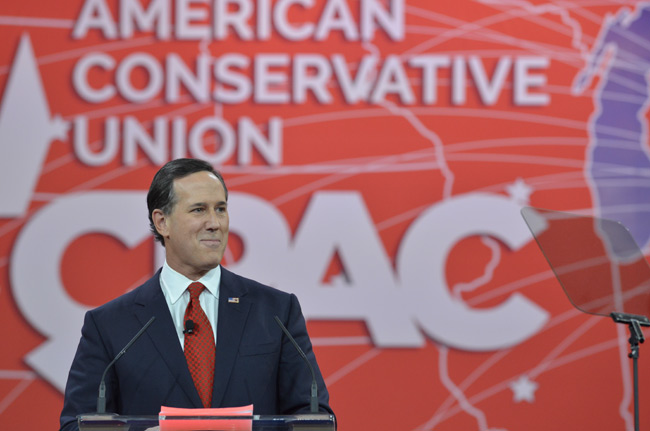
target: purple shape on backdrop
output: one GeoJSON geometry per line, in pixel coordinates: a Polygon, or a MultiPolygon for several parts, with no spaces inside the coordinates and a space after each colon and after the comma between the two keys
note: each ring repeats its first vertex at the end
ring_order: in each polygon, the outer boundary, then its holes
{"type": "Polygon", "coordinates": [[[633,14],[625,9],[612,18],[605,20],[599,39],[595,45],[587,68],[576,78],[576,88],[581,89],[586,87],[600,65],[610,52],[606,70],[594,95],[595,113],[589,122],[590,143],[587,156],[587,175],[595,200],[595,207],[599,216],[622,222],[631,232],[639,247],[645,247],[650,239],[650,150],[648,146],[648,126],[646,116],[650,103],[649,89],[650,67],[650,6],[646,3],[633,14]]]}

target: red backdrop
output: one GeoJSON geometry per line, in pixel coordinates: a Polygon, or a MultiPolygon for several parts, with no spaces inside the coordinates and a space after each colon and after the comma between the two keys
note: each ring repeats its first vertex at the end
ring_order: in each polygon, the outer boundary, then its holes
{"type": "MultiPolygon", "coordinates": [[[[644,251],[650,234],[644,231],[647,146],[650,6],[641,2],[556,2],[504,0],[437,2],[418,0],[216,0],[68,0],[61,2],[22,1],[0,4],[0,298],[0,428],[56,428],[66,375],[79,335],[83,312],[139,285],[161,262],[148,231],[144,196],[154,172],[171,158],[187,156],[209,159],[223,172],[230,190],[231,238],[224,265],[240,273],[299,295],[341,430],[632,429],[632,382],[626,328],[572,308],[518,212],[525,205],[622,219],[644,251]],[[617,175],[603,176],[597,167],[611,162],[617,175]]],[[[650,397],[647,357],[641,347],[641,404],[650,397]]],[[[649,411],[642,408],[641,423],[650,423],[649,411]]]]}

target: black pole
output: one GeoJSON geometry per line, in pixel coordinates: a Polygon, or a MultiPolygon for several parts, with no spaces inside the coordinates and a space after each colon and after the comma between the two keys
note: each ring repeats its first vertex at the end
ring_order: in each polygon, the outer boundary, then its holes
{"type": "Polygon", "coordinates": [[[635,431],[639,431],[639,402],[638,367],[638,345],[637,347],[637,355],[633,357],[633,364],[634,386],[634,407],[635,415],[634,413],[635,421],[635,431]]]}
{"type": "Polygon", "coordinates": [[[636,319],[630,319],[629,325],[630,335],[629,341],[630,345],[630,354],[627,356],[633,360],[634,399],[634,407],[635,431],[639,431],[639,395],[638,372],[639,344],[644,342],[644,338],[639,321],[636,319]]]}
{"type": "Polygon", "coordinates": [[[638,368],[639,345],[645,341],[641,326],[650,326],[650,321],[647,317],[637,315],[614,312],[610,314],[615,322],[628,324],[630,335],[628,341],[630,345],[630,352],[627,356],[633,360],[634,405],[634,426],[635,431],[640,431],[639,416],[639,397],[638,368]]]}

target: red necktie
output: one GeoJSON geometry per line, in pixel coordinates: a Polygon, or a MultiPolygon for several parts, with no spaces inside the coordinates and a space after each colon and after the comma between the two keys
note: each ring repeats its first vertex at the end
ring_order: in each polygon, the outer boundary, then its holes
{"type": "Polygon", "coordinates": [[[214,372],[215,354],[215,348],[214,337],[211,325],[199,302],[199,296],[205,288],[203,284],[196,282],[187,287],[190,293],[190,300],[184,316],[184,321],[191,320],[194,322],[193,333],[186,333],[184,339],[184,351],[189,369],[195,385],[204,407],[211,407],[214,372]]]}

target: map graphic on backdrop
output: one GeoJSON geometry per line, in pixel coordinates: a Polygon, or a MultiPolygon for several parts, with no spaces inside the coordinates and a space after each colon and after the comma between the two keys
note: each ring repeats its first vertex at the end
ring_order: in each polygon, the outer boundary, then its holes
{"type": "Polygon", "coordinates": [[[590,140],[588,172],[593,184],[596,206],[602,217],[621,221],[632,232],[637,243],[642,247],[647,245],[650,235],[650,227],[644,221],[647,215],[648,190],[644,183],[650,164],[650,156],[648,146],[648,125],[647,118],[650,95],[648,76],[649,71],[650,35],[647,29],[650,24],[650,5],[646,5],[633,14],[625,9],[604,22],[600,35],[593,49],[590,60],[576,82],[576,87],[581,90],[593,79],[599,65],[603,64],[607,50],[613,51],[607,63],[607,69],[594,96],[594,106],[598,111],[589,122],[590,140]]]}
{"type": "MultiPolygon", "coordinates": [[[[625,328],[573,309],[538,250],[518,210],[528,205],[622,220],[644,251],[650,242],[648,179],[650,3],[636,2],[592,5],[511,0],[440,2],[405,0],[71,0],[55,4],[26,0],[0,6],[0,186],[0,333],[6,347],[0,361],[0,427],[50,428],[57,423],[68,368],[76,346],[84,312],[140,284],[160,265],[162,255],[149,236],[144,195],[154,172],[170,158],[189,156],[207,159],[222,171],[230,188],[231,237],[224,264],[232,270],[299,295],[341,429],[462,430],[632,429],[631,375],[625,328]],[[33,415],[35,399],[41,412],[33,415]]],[[[642,401],[648,392],[642,347],[640,360],[642,401]]]]}

